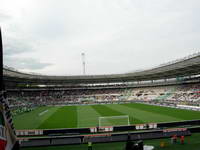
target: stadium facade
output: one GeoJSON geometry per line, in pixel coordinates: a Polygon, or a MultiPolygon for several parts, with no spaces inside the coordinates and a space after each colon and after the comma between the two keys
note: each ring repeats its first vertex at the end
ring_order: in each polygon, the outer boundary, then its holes
{"type": "Polygon", "coordinates": [[[69,76],[54,76],[30,74],[21,72],[8,67],[3,68],[3,78],[6,86],[8,99],[10,103],[10,107],[13,115],[16,116],[28,112],[37,112],[38,108],[45,109],[34,117],[38,118],[46,113],[54,113],[47,119],[42,121],[42,125],[37,119],[33,120],[28,120],[34,124],[38,124],[38,128],[27,128],[19,121],[20,129],[16,123],[17,128],[16,133],[20,140],[22,147],[49,146],[75,144],[83,144],[91,141],[97,143],[126,141],[128,132],[132,140],[140,140],[160,138],[169,138],[175,134],[179,136],[190,136],[191,134],[200,132],[200,127],[194,127],[200,125],[199,115],[200,93],[200,54],[198,53],[188,57],[149,69],[141,71],[121,74],[99,75],[69,76]],[[79,108],[84,109],[84,104],[93,104],[86,107],[88,110],[79,111],[79,115],[87,111],[89,112],[75,123],[75,126],[71,126],[71,122],[65,126],[58,127],[54,121],[54,114],[58,115],[58,118],[64,118],[64,122],[58,122],[59,125],[65,124],[65,114],[56,114],[57,112],[53,112],[55,108],[51,109],[52,106],[58,106],[58,112],[62,110],[66,111],[70,108],[71,113],[68,117],[79,116],[73,113],[79,108]],[[100,126],[93,120],[98,120],[91,117],[92,121],[90,120],[85,121],[84,118],[88,115],[100,111],[111,113],[109,116],[114,112],[115,116],[118,114],[118,118],[122,118],[120,111],[124,112],[126,108],[128,115],[125,119],[116,121],[116,117],[106,117],[103,122],[108,126],[100,126]],[[175,114],[160,114],[162,107],[154,108],[158,112],[153,112],[151,117],[148,111],[144,114],[155,119],[153,123],[148,122],[144,119],[141,123],[136,120],[142,116],[143,109],[147,108],[146,104],[151,107],[151,105],[159,105],[175,114]],[[177,111],[166,107],[170,107],[195,110],[195,112],[183,112],[188,114],[184,117],[180,117],[182,114],[182,110],[177,111]],[[143,107],[138,112],[139,116],[135,116],[135,112],[131,115],[132,109],[126,107],[136,103],[136,107],[143,107]],[[91,106],[94,104],[125,104],[123,105],[118,105],[102,106],[107,109],[100,110],[100,105],[91,106]],[[167,122],[157,122],[157,116],[160,116],[162,121],[165,117],[167,122]],[[50,130],[51,123],[48,121],[53,121],[53,125],[50,130]],[[81,127],[77,122],[81,123],[81,119],[83,123],[81,127]],[[122,122],[122,124],[115,124],[115,122],[122,122]],[[185,106],[190,104],[190,108],[185,106]],[[36,139],[31,137],[36,135],[36,139]],[[71,105],[64,107],[62,105],[71,105]],[[136,117],[133,121],[132,117],[136,117]],[[24,135],[27,138],[23,139],[24,135]],[[170,115],[170,117],[165,116],[170,115]]]}
{"type": "Polygon", "coordinates": [[[3,72],[4,76],[4,80],[7,86],[14,86],[22,84],[27,85],[53,85],[58,86],[77,85],[104,84],[102,85],[109,83],[110,85],[115,84],[129,83],[134,84],[138,84],[147,83],[152,84],[158,82],[164,82],[173,81],[173,79],[181,80],[182,79],[189,79],[198,77],[200,74],[200,54],[198,53],[188,57],[162,65],[159,66],[154,68],[141,71],[137,72],[120,74],[100,75],[96,75],[74,76],[57,76],[37,75],[25,73],[24,73],[11,69],[8,67],[4,67],[3,72]]]}

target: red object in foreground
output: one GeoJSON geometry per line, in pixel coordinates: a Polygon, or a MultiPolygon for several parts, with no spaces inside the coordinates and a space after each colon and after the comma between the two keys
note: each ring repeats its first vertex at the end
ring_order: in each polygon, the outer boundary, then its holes
{"type": "Polygon", "coordinates": [[[0,139],[0,150],[5,150],[7,142],[4,140],[0,139]]]}
{"type": "Polygon", "coordinates": [[[184,144],[184,136],[181,136],[180,139],[181,144],[184,144]]]}

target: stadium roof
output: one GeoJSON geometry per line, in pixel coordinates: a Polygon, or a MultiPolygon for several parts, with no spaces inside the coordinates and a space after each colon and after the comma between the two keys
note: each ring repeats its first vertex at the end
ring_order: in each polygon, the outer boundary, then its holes
{"type": "Polygon", "coordinates": [[[25,73],[24,73],[14,70],[8,68],[4,68],[3,73],[4,71],[4,79],[5,81],[9,81],[25,83],[47,84],[63,84],[67,83],[74,84],[95,83],[107,83],[116,82],[143,81],[152,80],[167,79],[179,77],[196,75],[200,74],[200,57],[199,53],[189,57],[176,61],[162,65],[159,66],[154,68],[141,71],[128,73],[120,74],[97,75],[73,76],[59,76],[37,75],[25,73]]]}

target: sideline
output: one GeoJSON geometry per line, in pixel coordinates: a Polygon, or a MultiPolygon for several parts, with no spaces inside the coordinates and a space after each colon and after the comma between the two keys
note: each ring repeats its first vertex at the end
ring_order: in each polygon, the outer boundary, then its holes
{"type": "Polygon", "coordinates": [[[38,114],[38,116],[41,116],[47,112],[49,111],[47,110],[44,111],[38,114]]]}

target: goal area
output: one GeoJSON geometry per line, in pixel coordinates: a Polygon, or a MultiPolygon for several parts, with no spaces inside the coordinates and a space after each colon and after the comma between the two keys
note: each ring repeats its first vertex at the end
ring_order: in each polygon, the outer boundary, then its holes
{"type": "Polygon", "coordinates": [[[110,126],[117,126],[130,125],[129,118],[129,116],[128,115],[125,115],[121,116],[109,116],[99,117],[99,127],[110,126]]]}

